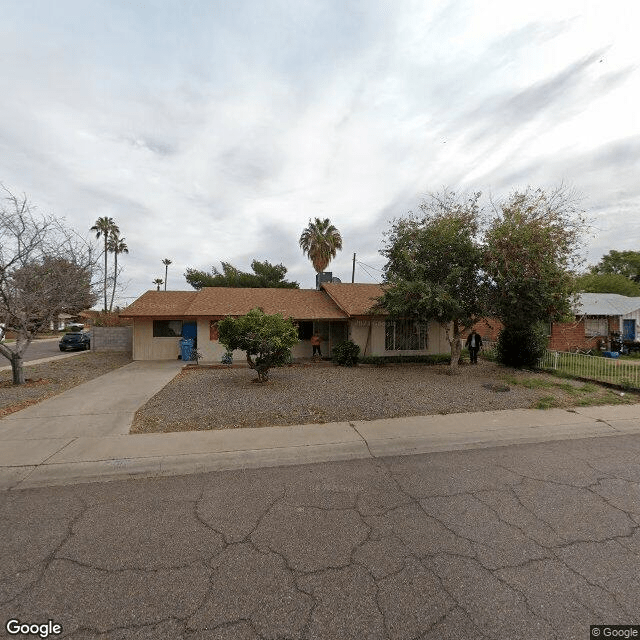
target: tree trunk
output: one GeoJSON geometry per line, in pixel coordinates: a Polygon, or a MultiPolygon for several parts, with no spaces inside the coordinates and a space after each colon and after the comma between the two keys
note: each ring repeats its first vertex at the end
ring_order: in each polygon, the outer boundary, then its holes
{"type": "Polygon", "coordinates": [[[460,339],[461,331],[459,323],[457,320],[453,322],[453,330],[452,333],[448,325],[445,326],[445,330],[448,341],[450,345],[451,354],[450,367],[450,373],[454,374],[458,373],[458,366],[462,347],[460,339]]]}
{"type": "Polygon", "coordinates": [[[14,352],[11,358],[12,373],[13,381],[13,385],[20,385],[25,383],[25,380],[22,355],[14,352]]]}
{"type": "Polygon", "coordinates": [[[116,250],[114,253],[114,274],[112,291],[110,304],[109,307],[109,312],[112,312],[113,305],[116,287],[117,271],[117,257],[118,253],[116,250]]]}
{"type": "Polygon", "coordinates": [[[104,311],[107,312],[107,261],[108,245],[107,247],[108,240],[107,233],[105,230],[104,235],[104,263],[105,261],[104,268],[104,311]]]}

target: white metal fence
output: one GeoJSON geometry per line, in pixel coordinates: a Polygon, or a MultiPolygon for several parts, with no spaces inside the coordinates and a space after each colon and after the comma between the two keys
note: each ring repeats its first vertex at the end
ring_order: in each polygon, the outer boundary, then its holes
{"type": "Polygon", "coordinates": [[[539,368],[561,372],[572,376],[610,383],[632,388],[640,388],[640,362],[593,356],[575,353],[547,351],[538,364],[539,368]]]}

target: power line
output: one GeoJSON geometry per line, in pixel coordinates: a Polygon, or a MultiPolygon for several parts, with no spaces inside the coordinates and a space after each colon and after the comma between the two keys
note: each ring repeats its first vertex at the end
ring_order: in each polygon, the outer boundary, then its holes
{"type": "Polygon", "coordinates": [[[362,264],[363,263],[358,263],[369,277],[377,283],[378,283],[378,279],[370,273],[369,272],[362,264]]]}
{"type": "Polygon", "coordinates": [[[356,261],[359,265],[368,267],[375,270],[380,272],[383,273],[383,270],[361,262],[360,261],[356,261]]]}

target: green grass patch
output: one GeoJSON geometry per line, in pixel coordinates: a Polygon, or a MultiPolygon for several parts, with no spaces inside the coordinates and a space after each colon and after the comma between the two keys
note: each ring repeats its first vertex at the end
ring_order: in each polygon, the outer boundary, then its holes
{"type": "Polygon", "coordinates": [[[538,399],[533,408],[537,409],[544,410],[550,409],[558,406],[556,398],[552,396],[545,396],[538,399]]]}
{"type": "Polygon", "coordinates": [[[516,386],[521,386],[530,389],[551,388],[559,384],[542,378],[534,377],[519,377],[508,374],[502,377],[507,383],[516,386]]]}

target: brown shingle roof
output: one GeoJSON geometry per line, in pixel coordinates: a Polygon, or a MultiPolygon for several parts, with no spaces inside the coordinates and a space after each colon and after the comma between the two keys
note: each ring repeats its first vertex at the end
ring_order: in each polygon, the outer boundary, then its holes
{"type": "Polygon", "coordinates": [[[168,291],[166,292],[148,291],[121,313],[121,317],[178,317],[189,316],[193,317],[214,316],[237,316],[246,314],[253,308],[260,307],[268,314],[280,313],[285,317],[292,317],[298,320],[335,320],[346,319],[347,315],[322,291],[298,289],[260,288],[237,288],[209,287],[199,291],[187,292],[168,291]]]}
{"type": "Polygon", "coordinates": [[[228,315],[237,316],[245,314],[254,308],[259,307],[267,314],[281,313],[285,317],[290,317],[301,320],[326,319],[344,319],[348,316],[339,309],[333,301],[321,291],[301,289],[267,288],[233,288],[211,287],[201,290],[190,306],[188,315],[228,315]]]}
{"type": "Polygon", "coordinates": [[[371,315],[371,308],[376,302],[376,298],[383,294],[383,286],[375,284],[365,284],[357,283],[353,284],[343,283],[339,284],[335,283],[325,283],[322,287],[342,310],[351,316],[362,316],[371,315]]]}
{"type": "Polygon", "coordinates": [[[187,311],[190,305],[199,292],[195,291],[155,291],[151,290],[146,292],[119,314],[122,317],[176,317],[189,315],[187,311]]]}

